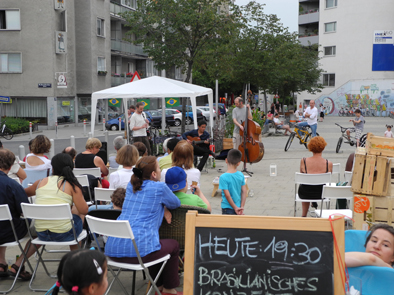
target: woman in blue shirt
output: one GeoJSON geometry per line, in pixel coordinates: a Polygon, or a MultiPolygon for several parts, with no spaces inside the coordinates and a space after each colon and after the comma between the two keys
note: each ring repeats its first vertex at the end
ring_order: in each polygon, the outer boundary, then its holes
{"type": "MultiPolygon", "coordinates": [[[[123,205],[122,212],[117,220],[128,220],[134,233],[136,243],[143,262],[146,263],[160,258],[168,254],[171,256],[166,265],[157,283],[163,294],[182,294],[182,292],[178,292],[175,288],[179,286],[178,266],[179,246],[177,241],[170,239],[159,239],[159,231],[164,215],[165,207],[169,209],[174,209],[180,206],[180,201],[172,192],[165,183],[160,182],[161,172],[156,157],[148,156],[140,159],[133,170],[134,173],[126,190],[126,197],[123,205]]],[[[115,261],[129,263],[139,263],[131,240],[109,237],[105,249],[105,254],[115,261]]],[[[152,279],[156,277],[161,265],[160,264],[149,268],[152,279]]]]}

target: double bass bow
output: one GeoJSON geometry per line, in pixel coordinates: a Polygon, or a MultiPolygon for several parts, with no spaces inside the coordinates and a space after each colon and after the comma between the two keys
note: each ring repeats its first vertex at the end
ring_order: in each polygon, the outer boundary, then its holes
{"type": "Polygon", "coordinates": [[[259,142],[259,137],[261,133],[261,128],[259,124],[252,120],[248,118],[248,106],[246,106],[246,120],[242,124],[244,131],[240,130],[240,135],[242,138],[242,142],[238,148],[241,151],[242,155],[241,161],[245,162],[244,163],[244,171],[246,171],[246,163],[257,163],[263,158],[264,154],[264,146],[262,142],[259,142]]]}

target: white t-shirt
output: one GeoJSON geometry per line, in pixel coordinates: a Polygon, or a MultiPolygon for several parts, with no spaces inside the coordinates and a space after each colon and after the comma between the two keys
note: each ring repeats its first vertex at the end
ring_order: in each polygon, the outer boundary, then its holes
{"type": "Polygon", "coordinates": [[[31,153],[26,156],[26,158],[25,167],[28,169],[35,170],[39,170],[52,169],[51,160],[50,160],[46,158],[41,156],[37,156],[31,153]],[[29,165],[28,160],[29,156],[30,157],[33,156],[37,157],[45,163],[37,166],[33,166],[29,165]]]}
{"type": "Polygon", "coordinates": [[[281,125],[282,125],[281,121],[277,118],[274,117],[274,123],[281,125]]]}
{"type": "Polygon", "coordinates": [[[140,127],[147,123],[146,122],[145,120],[146,116],[144,113],[139,114],[138,115],[136,111],[131,117],[130,120],[130,130],[134,131],[133,132],[133,137],[138,137],[147,136],[146,128],[139,129],[137,130],[133,130],[134,127],[140,127]]]}
{"type": "Polygon", "coordinates": [[[306,113],[311,115],[308,119],[307,117],[307,122],[309,126],[317,124],[318,111],[316,107],[315,107],[312,109],[309,107],[308,106],[304,113],[304,118],[306,113]]]}
{"type": "Polygon", "coordinates": [[[18,177],[16,173],[18,172],[21,167],[20,168],[19,161],[20,161],[18,156],[15,156],[16,159],[15,160],[13,165],[12,165],[10,170],[7,175],[8,175],[8,177],[12,178],[16,178],[18,177]]]}
{"type": "Polygon", "coordinates": [[[122,188],[126,188],[131,179],[131,177],[133,174],[133,173],[132,169],[126,169],[122,168],[110,174],[109,179],[110,184],[109,188],[111,189],[122,188]]]}
{"type": "Polygon", "coordinates": [[[385,137],[393,138],[393,134],[392,131],[390,131],[386,130],[385,133],[385,137]]]}
{"type": "MultiPolygon", "coordinates": [[[[187,179],[187,185],[188,189],[190,189],[190,185],[191,187],[193,181],[197,182],[197,186],[200,187],[200,181],[201,173],[198,169],[194,168],[193,168],[186,170],[184,169],[185,173],[186,171],[187,179]]],[[[160,181],[163,182],[165,182],[165,176],[168,169],[170,169],[172,168],[167,168],[167,169],[163,169],[161,172],[161,177],[160,181]]]]}

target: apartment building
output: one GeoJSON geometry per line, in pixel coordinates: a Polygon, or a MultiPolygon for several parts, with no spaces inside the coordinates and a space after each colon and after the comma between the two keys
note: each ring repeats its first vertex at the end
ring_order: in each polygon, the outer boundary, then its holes
{"type": "MultiPolygon", "coordinates": [[[[4,101],[0,105],[1,116],[18,117],[36,120],[53,128],[56,121],[60,124],[65,122],[76,123],[85,119],[90,120],[91,104],[91,93],[130,81],[130,73],[137,71],[142,78],[160,74],[154,67],[154,63],[144,52],[142,47],[123,40],[127,33],[126,23],[119,13],[136,9],[136,0],[18,0],[1,0],[0,5],[0,101],[4,101]]],[[[97,120],[101,120],[101,115],[111,112],[106,101],[100,105],[97,120]]],[[[175,69],[166,72],[167,77],[182,79],[181,70],[175,69]]],[[[158,107],[152,100],[152,107],[158,107]]]]}
{"type": "Polygon", "coordinates": [[[327,115],[338,115],[341,110],[360,108],[365,115],[387,116],[390,111],[394,111],[394,24],[392,20],[392,11],[394,11],[394,2],[390,0],[383,0],[376,2],[364,0],[299,0],[299,40],[303,45],[314,44],[319,44],[320,66],[324,71],[320,80],[324,87],[321,93],[313,95],[305,92],[298,95],[298,104],[308,104],[311,99],[316,100],[316,106],[325,105],[327,115]]]}

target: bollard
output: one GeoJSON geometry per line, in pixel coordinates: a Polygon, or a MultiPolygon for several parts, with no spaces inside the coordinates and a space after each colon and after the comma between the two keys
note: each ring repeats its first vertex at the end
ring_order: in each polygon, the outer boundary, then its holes
{"type": "Polygon", "coordinates": [[[54,139],[50,139],[51,145],[51,147],[49,153],[49,158],[52,159],[54,157],[55,153],[54,139]]]}
{"type": "Polygon", "coordinates": [[[103,131],[105,132],[106,131],[105,124],[105,119],[104,117],[102,121],[103,123],[103,131]]]}
{"type": "Polygon", "coordinates": [[[121,131],[121,117],[119,117],[119,131],[121,131]]]}
{"type": "Polygon", "coordinates": [[[22,145],[20,145],[19,148],[19,159],[22,161],[24,159],[25,155],[25,147],[22,145]]]}
{"type": "Polygon", "coordinates": [[[84,119],[83,124],[83,136],[86,136],[87,132],[86,134],[86,119],[84,119]]]}
{"type": "Polygon", "coordinates": [[[55,121],[55,129],[56,139],[58,139],[58,123],[59,122],[55,121]]]}
{"type": "Polygon", "coordinates": [[[75,150],[75,137],[72,135],[71,134],[70,140],[70,144],[75,150]]]}
{"type": "Polygon", "coordinates": [[[29,122],[29,127],[30,139],[34,138],[33,137],[32,132],[32,122],[29,122]]]}
{"type": "Polygon", "coordinates": [[[104,132],[105,140],[105,142],[109,143],[108,142],[108,132],[106,129],[104,132]]]}
{"type": "Polygon", "coordinates": [[[88,134],[88,138],[92,138],[92,132],[89,132],[88,134]]]}

